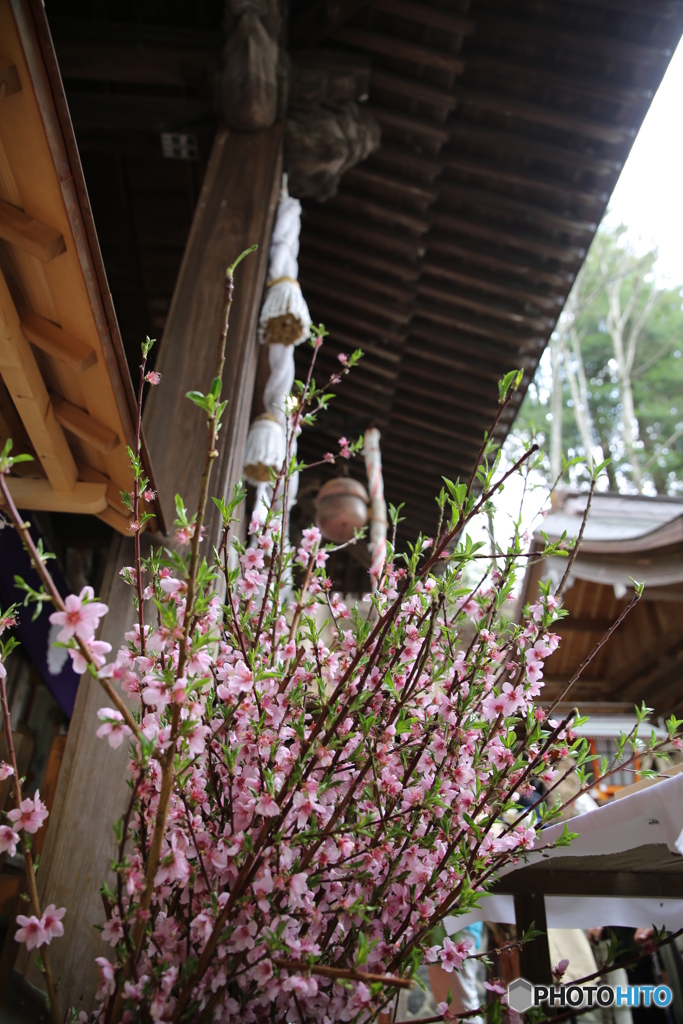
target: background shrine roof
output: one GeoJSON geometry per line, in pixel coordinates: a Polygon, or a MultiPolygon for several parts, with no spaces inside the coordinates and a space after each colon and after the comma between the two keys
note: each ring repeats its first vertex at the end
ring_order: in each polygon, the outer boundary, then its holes
{"type": "MultiPolygon", "coordinates": [[[[609,555],[662,548],[683,541],[683,498],[664,496],[625,495],[612,492],[594,494],[582,541],[582,552],[609,555]]],[[[549,515],[544,519],[541,528],[550,539],[559,539],[566,530],[567,537],[578,537],[588,498],[588,492],[565,491],[558,494],[549,515]]]]}
{"type": "MultiPolygon", "coordinates": [[[[442,476],[466,475],[497,405],[496,379],[515,366],[526,370],[519,405],[589,245],[637,132],[681,34],[683,7],[678,0],[451,0],[447,3],[390,0],[293,3],[287,30],[294,67],[347,61],[365,69],[355,92],[382,126],[382,143],[367,161],[346,174],[338,194],[324,204],[304,201],[300,279],[313,316],[331,331],[322,369],[333,369],[337,352],[361,346],[367,354],[318,430],[303,436],[301,452],[308,460],[333,447],[339,435],[355,436],[372,422],[381,429],[387,498],[406,502],[406,532],[435,530],[434,497],[442,476]]],[[[215,127],[214,80],[220,65],[222,2],[196,3],[48,0],[47,10],[126,350],[134,360],[142,337],[162,333],[215,127]],[[185,159],[163,159],[162,133],[168,153],[185,159]],[[186,139],[174,147],[170,135],[186,139]]],[[[504,437],[518,408],[514,405],[498,429],[504,437]]]]}
{"type": "MultiPolygon", "coordinates": [[[[597,492],[593,497],[581,547],[574,561],[562,604],[569,614],[553,627],[563,639],[557,651],[548,659],[542,702],[553,701],[593,651],[593,655],[566,699],[582,709],[603,710],[610,714],[628,714],[643,700],[659,714],[678,713],[682,707],[680,681],[683,664],[683,622],[680,611],[683,594],[683,499],[597,492]],[[634,580],[644,584],[643,597],[598,651],[593,650],[634,598],[634,580]]],[[[536,532],[534,542],[538,551],[545,545],[541,531],[554,541],[565,532],[570,539],[578,536],[588,496],[586,492],[566,491],[557,493],[553,507],[536,532]]],[[[568,564],[564,558],[533,559],[526,574],[520,604],[524,605],[536,591],[540,579],[552,578],[558,584],[568,564]]]]}

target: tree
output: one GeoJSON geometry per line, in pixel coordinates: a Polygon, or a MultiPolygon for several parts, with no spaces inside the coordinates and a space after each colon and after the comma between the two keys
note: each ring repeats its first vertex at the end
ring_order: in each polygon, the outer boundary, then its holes
{"type": "Polygon", "coordinates": [[[597,235],[551,339],[549,357],[544,359],[518,418],[516,431],[527,434],[533,421],[549,441],[549,477],[556,478],[562,455],[583,454],[587,459],[610,458],[609,477],[610,488],[672,494],[683,490],[683,407],[681,400],[683,381],[683,309],[681,288],[661,288],[655,278],[656,250],[639,256],[627,242],[625,226],[616,229],[602,228],[597,235]]]}

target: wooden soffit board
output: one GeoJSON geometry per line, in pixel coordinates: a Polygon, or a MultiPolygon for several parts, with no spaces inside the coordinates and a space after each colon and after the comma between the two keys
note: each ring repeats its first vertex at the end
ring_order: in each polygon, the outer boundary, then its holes
{"type": "MultiPolygon", "coordinates": [[[[17,449],[32,453],[34,462],[21,465],[21,475],[9,478],[10,487],[20,508],[97,515],[122,533],[128,532],[129,518],[118,492],[132,489],[132,476],[126,447],[134,443],[135,400],[98,247],[74,137],[42,5],[28,0],[0,0],[0,65],[12,87],[3,88],[0,101],[0,442],[11,436],[17,449]]],[[[151,468],[142,448],[149,476],[151,468]]]]}

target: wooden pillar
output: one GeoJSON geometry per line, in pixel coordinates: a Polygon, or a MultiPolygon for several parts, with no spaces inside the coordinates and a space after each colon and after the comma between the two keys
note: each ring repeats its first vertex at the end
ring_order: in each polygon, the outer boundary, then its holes
{"type": "MultiPolygon", "coordinates": [[[[191,389],[208,391],[214,373],[225,267],[246,247],[257,242],[259,250],[238,267],[225,368],[223,396],[229,401],[218,443],[220,454],[214,466],[212,493],[230,491],[241,471],[257,361],[256,325],[267,266],[268,249],[280,184],[283,129],[278,125],[267,131],[245,135],[219,129],[197,208],[156,365],[163,382],[152,391],[145,413],[144,427],[167,524],[174,522],[174,493],[182,493],[189,510],[196,504],[205,446],[205,416],[183,396],[191,389]]],[[[122,815],[126,798],[127,744],[114,751],[97,734],[97,711],[108,703],[99,686],[86,675],[81,680],[38,879],[43,902],[67,907],[64,938],[53,942],[50,949],[56,976],[61,976],[61,1006],[92,1011],[98,972],[93,958],[111,953],[93,926],[104,921],[99,889],[103,880],[115,884],[108,865],[115,852],[112,824],[122,815]]],[[[131,590],[120,581],[118,568],[133,561],[132,542],[118,537],[114,541],[100,598],[110,606],[100,636],[117,650],[134,620],[131,590]]],[[[39,987],[42,979],[24,952],[16,965],[39,987]]],[[[208,518],[207,541],[217,535],[218,520],[208,518]]]]}
{"type": "Polygon", "coordinates": [[[540,894],[515,894],[514,903],[517,933],[519,937],[532,926],[544,933],[523,946],[519,953],[520,975],[535,984],[548,984],[552,982],[550,954],[547,933],[547,923],[544,896],[540,894]]]}
{"type": "MultiPolygon", "coordinates": [[[[166,523],[170,526],[175,518],[174,495],[181,494],[189,511],[196,507],[205,441],[203,414],[184,397],[191,389],[207,392],[214,374],[225,268],[245,249],[255,243],[259,245],[258,253],[248,256],[236,271],[234,304],[231,313],[222,398],[229,399],[218,443],[220,454],[212,471],[213,494],[229,492],[240,477],[257,365],[256,326],[265,279],[270,236],[280,188],[282,141],[282,125],[263,132],[237,135],[224,128],[218,131],[182,264],[156,366],[162,374],[162,383],[149,394],[144,427],[166,523]]],[[[210,502],[206,538],[217,538],[219,518],[210,502]]]]}

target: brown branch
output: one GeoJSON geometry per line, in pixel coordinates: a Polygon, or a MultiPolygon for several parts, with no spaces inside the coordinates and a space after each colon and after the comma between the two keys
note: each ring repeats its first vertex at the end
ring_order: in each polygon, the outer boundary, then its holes
{"type": "MultiPolygon", "coordinates": [[[[11,727],[11,721],[7,698],[4,670],[0,677],[0,698],[9,762],[13,770],[11,785],[16,806],[19,810],[22,800],[21,787],[11,727]]],[[[20,837],[31,909],[39,921],[42,917],[33,861],[28,838],[22,828],[20,837]]],[[[41,953],[43,965],[42,970],[46,986],[50,1012],[54,1024],[61,1024],[62,1020],[48,951],[46,947],[41,953]]]]}
{"type": "Polygon", "coordinates": [[[291,971],[304,971],[335,979],[345,979],[373,983],[379,983],[397,988],[412,989],[415,981],[390,975],[368,973],[346,968],[337,968],[316,964],[309,964],[305,961],[277,959],[273,958],[272,963],[279,968],[291,971]]]}

